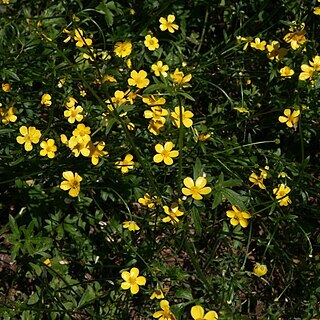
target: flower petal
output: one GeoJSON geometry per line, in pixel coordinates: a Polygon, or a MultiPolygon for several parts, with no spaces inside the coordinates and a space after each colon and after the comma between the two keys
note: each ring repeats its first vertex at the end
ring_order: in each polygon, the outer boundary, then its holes
{"type": "Polygon", "coordinates": [[[190,188],[194,187],[194,182],[192,178],[190,177],[186,177],[183,181],[183,182],[186,187],[190,189],[190,188]]]}
{"type": "Polygon", "coordinates": [[[203,319],[204,315],[204,310],[202,306],[198,305],[191,307],[191,314],[192,318],[196,320],[199,319],[203,319]]]}

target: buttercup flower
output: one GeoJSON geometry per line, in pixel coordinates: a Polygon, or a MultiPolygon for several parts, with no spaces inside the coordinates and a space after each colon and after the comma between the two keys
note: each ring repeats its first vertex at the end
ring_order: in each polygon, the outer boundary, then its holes
{"type": "Polygon", "coordinates": [[[266,189],[266,188],[263,182],[263,178],[259,176],[255,173],[254,172],[250,175],[249,180],[249,181],[253,183],[254,185],[258,185],[261,189],[266,189]]]}
{"type": "Polygon", "coordinates": [[[130,74],[131,78],[128,79],[128,84],[132,86],[137,86],[139,89],[147,87],[149,85],[150,81],[147,77],[147,72],[143,70],[140,70],[138,73],[136,70],[132,70],[130,74]]]}
{"type": "Polygon", "coordinates": [[[158,196],[152,196],[148,193],[146,193],[143,198],[139,198],[138,201],[138,202],[144,206],[146,206],[151,209],[154,208],[157,201],[158,196]]]}
{"type": "MultiPolygon", "coordinates": [[[[188,128],[192,126],[193,122],[191,119],[194,115],[191,111],[185,111],[185,109],[182,105],[181,109],[182,113],[182,122],[184,126],[188,128]]],[[[177,127],[178,128],[180,128],[180,107],[178,106],[179,107],[175,107],[174,112],[171,112],[170,116],[172,120],[173,125],[177,127]]]]}
{"type": "Polygon", "coordinates": [[[41,100],[41,104],[45,105],[46,106],[50,106],[52,104],[51,99],[51,95],[47,93],[46,93],[42,95],[41,100]]]}
{"type": "Polygon", "coordinates": [[[139,291],[139,286],[145,285],[146,283],[146,278],[143,276],[139,276],[139,269],[135,267],[131,268],[130,272],[124,270],[121,274],[122,279],[125,281],[121,283],[121,288],[125,290],[131,289],[129,290],[133,294],[137,294],[139,291]]]}
{"type": "Polygon", "coordinates": [[[294,70],[287,66],[284,67],[280,69],[280,73],[281,77],[286,77],[290,78],[294,73],[294,70]]]}
{"type": "Polygon", "coordinates": [[[273,189],[273,194],[277,195],[276,196],[276,199],[280,199],[278,201],[280,206],[287,206],[292,203],[291,199],[286,195],[289,194],[291,192],[291,188],[283,184],[281,184],[277,186],[279,187],[273,189]]]}
{"type": "Polygon", "coordinates": [[[264,276],[267,272],[268,270],[266,265],[258,263],[257,262],[254,266],[253,271],[254,274],[259,277],[264,276]]]}
{"type": "Polygon", "coordinates": [[[114,54],[115,52],[116,56],[123,58],[131,54],[132,50],[132,44],[130,41],[126,41],[124,42],[116,42],[114,49],[114,54]]]}
{"type": "Polygon", "coordinates": [[[244,48],[243,46],[243,50],[247,50],[248,46],[249,46],[253,39],[252,37],[247,37],[237,36],[237,41],[239,44],[243,42],[245,43],[244,48]]]}
{"type": "Polygon", "coordinates": [[[234,210],[228,210],[226,213],[229,218],[231,218],[230,223],[232,224],[230,225],[236,226],[239,224],[244,228],[248,226],[248,220],[251,216],[250,215],[247,211],[240,211],[236,206],[232,205],[232,209],[234,210]]]}
{"type": "Polygon", "coordinates": [[[11,85],[8,83],[2,83],[2,90],[5,92],[9,92],[11,88],[11,85]]]}
{"type": "Polygon", "coordinates": [[[153,51],[160,47],[159,46],[158,39],[155,37],[153,37],[149,35],[145,36],[145,40],[144,43],[147,48],[151,51],[153,51]]]}
{"type": "Polygon", "coordinates": [[[155,149],[157,153],[153,158],[153,161],[157,163],[159,163],[163,161],[167,165],[172,165],[173,163],[173,158],[177,157],[179,155],[179,151],[177,150],[172,150],[174,146],[175,145],[171,142],[166,142],[163,147],[161,144],[157,144],[155,147],[155,149]]]}
{"type": "Polygon", "coordinates": [[[8,108],[1,108],[2,104],[0,102],[0,121],[5,124],[7,124],[11,122],[16,122],[17,118],[16,114],[15,116],[16,109],[13,107],[12,106],[8,108]]]}
{"type": "Polygon", "coordinates": [[[46,156],[51,159],[55,157],[55,153],[57,150],[57,145],[56,147],[55,142],[53,139],[49,139],[46,141],[42,141],[40,145],[40,147],[43,149],[40,151],[40,155],[42,156],[46,156]]]}
{"type": "Polygon", "coordinates": [[[250,45],[251,47],[261,51],[265,51],[266,41],[261,41],[260,38],[256,38],[255,37],[254,42],[250,42],[250,45]]]}
{"type": "Polygon", "coordinates": [[[65,171],[64,173],[63,171],[63,176],[66,180],[61,182],[60,187],[61,189],[66,191],[69,190],[68,194],[73,197],[77,197],[80,191],[80,182],[82,181],[82,177],[77,173],[73,173],[72,171],[65,171]]]}
{"type": "Polygon", "coordinates": [[[204,186],[207,184],[207,179],[203,177],[198,177],[195,183],[192,178],[188,177],[186,177],[183,181],[185,187],[182,188],[182,193],[187,196],[192,196],[195,200],[199,200],[203,199],[202,195],[206,195],[210,193],[212,188],[204,186]]]}
{"type": "Polygon", "coordinates": [[[280,48],[280,43],[277,41],[272,41],[272,43],[271,44],[266,46],[268,53],[267,55],[270,60],[274,60],[278,61],[280,60],[287,55],[288,50],[284,48],[280,48]]]}
{"type": "Polygon", "coordinates": [[[101,157],[108,155],[108,152],[103,150],[105,146],[105,142],[101,141],[94,144],[90,141],[89,140],[89,145],[90,153],[87,157],[91,157],[91,161],[93,165],[97,165],[99,162],[101,157]]]}
{"type": "Polygon", "coordinates": [[[290,27],[289,31],[294,31],[289,33],[288,33],[284,36],[283,40],[288,43],[290,43],[292,49],[295,50],[296,50],[302,45],[306,42],[308,41],[305,36],[306,32],[304,29],[305,25],[304,23],[300,24],[300,25],[293,21],[292,23],[292,27],[290,27]]]}
{"type": "Polygon", "coordinates": [[[179,220],[178,217],[183,215],[185,213],[181,211],[180,211],[177,203],[173,203],[170,208],[167,206],[163,206],[164,211],[168,216],[162,219],[163,222],[170,222],[173,224],[174,224],[180,221],[179,220]]]}
{"type": "Polygon", "coordinates": [[[166,300],[161,300],[160,303],[160,307],[162,310],[155,312],[153,315],[154,318],[159,318],[159,320],[175,320],[176,318],[172,312],[171,313],[169,302],[166,300]]]}
{"type": "Polygon", "coordinates": [[[149,106],[158,106],[162,105],[166,103],[166,99],[162,97],[157,97],[153,95],[147,95],[149,96],[144,96],[141,100],[149,106]]]}
{"type": "Polygon", "coordinates": [[[121,170],[122,174],[128,173],[129,169],[133,169],[134,168],[134,164],[133,157],[131,154],[127,154],[124,159],[123,161],[118,161],[115,163],[117,168],[120,168],[121,170]]]}
{"type": "Polygon", "coordinates": [[[80,106],[75,107],[77,108],[73,107],[72,107],[64,111],[64,115],[67,119],[68,117],[68,122],[72,124],[76,121],[80,122],[81,121],[83,120],[83,116],[81,113],[83,112],[83,108],[80,106]]]}
{"type": "Polygon", "coordinates": [[[68,96],[68,101],[66,102],[65,107],[68,108],[75,107],[75,104],[79,102],[74,98],[70,96],[69,98],[68,96]]]}
{"type": "Polygon", "coordinates": [[[159,19],[160,25],[160,30],[162,31],[166,31],[167,29],[170,33],[174,33],[176,29],[177,31],[179,28],[179,26],[178,25],[173,23],[175,20],[175,16],[171,14],[167,16],[167,19],[166,19],[162,17],[159,19]]]}
{"type": "Polygon", "coordinates": [[[157,61],[156,63],[151,66],[151,68],[154,72],[157,77],[161,76],[160,75],[160,73],[163,77],[167,77],[167,73],[166,71],[170,70],[169,69],[168,65],[163,65],[163,62],[161,61],[157,61]]]}
{"type": "Polygon", "coordinates": [[[76,46],[79,47],[88,46],[89,48],[92,44],[92,40],[89,38],[84,38],[83,33],[84,33],[83,30],[78,28],[74,32],[74,37],[73,37],[76,42],[76,46]]]}
{"type": "Polygon", "coordinates": [[[26,151],[31,151],[33,148],[32,143],[37,144],[39,141],[41,137],[41,133],[39,129],[38,131],[35,127],[31,126],[27,128],[26,126],[21,126],[19,130],[22,135],[17,137],[16,140],[19,144],[24,144],[24,147],[26,151]]]}
{"type": "Polygon", "coordinates": [[[131,221],[126,221],[124,222],[123,223],[123,228],[126,228],[130,231],[136,231],[140,230],[140,227],[135,223],[137,222],[131,221]]]}
{"type": "Polygon", "coordinates": [[[183,84],[189,82],[191,80],[192,76],[191,74],[184,76],[184,73],[181,71],[179,71],[179,68],[176,68],[174,72],[175,73],[171,73],[170,76],[175,84],[183,84]]]}
{"type": "Polygon", "coordinates": [[[284,115],[286,116],[279,116],[278,120],[282,123],[286,123],[287,126],[291,128],[294,127],[296,128],[299,120],[300,110],[294,110],[292,113],[291,109],[285,109],[284,111],[284,115]]]}
{"type": "Polygon", "coordinates": [[[205,314],[203,307],[199,305],[198,305],[191,307],[191,315],[194,320],[217,320],[218,318],[218,314],[214,311],[210,311],[205,314]]]}
{"type": "Polygon", "coordinates": [[[151,300],[156,298],[157,299],[164,299],[164,295],[162,290],[160,289],[155,289],[150,297],[151,300]]]}

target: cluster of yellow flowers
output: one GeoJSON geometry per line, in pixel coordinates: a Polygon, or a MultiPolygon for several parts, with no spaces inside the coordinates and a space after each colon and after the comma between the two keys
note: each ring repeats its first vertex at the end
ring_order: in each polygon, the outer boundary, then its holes
{"type": "Polygon", "coordinates": [[[73,129],[72,135],[69,140],[66,135],[63,134],[59,137],[61,138],[61,142],[68,146],[76,158],[80,155],[80,154],[85,157],[90,157],[93,165],[97,165],[102,157],[108,154],[108,152],[104,150],[105,146],[105,142],[100,141],[93,143],[90,136],[91,132],[91,128],[86,126],[82,123],[79,123],[74,131],[73,129]]]}
{"type": "MultiPolygon", "coordinates": [[[[146,277],[139,275],[140,273],[139,268],[134,267],[127,271],[123,271],[121,274],[122,279],[124,280],[121,284],[121,288],[124,290],[130,290],[131,294],[136,294],[140,291],[140,286],[146,285],[146,277]]],[[[160,310],[153,313],[153,318],[161,320],[175,320],[176,318],[170,307],[169,301],[164,299],[164,295],[162,289],[156,289],[151,296],[150,299],[155,299],[153,298],[161,299],[160,304],[160,310]]],[[[203,307],[199,305],[196,305],[191,308],[191,317],[195,320],[217,320],[218,316],[217,312],[213,311],[208,311],[206,314],[203,307]]]]}
{"type": "MultiPolygon", "coordinates": [[[[291,203],[291,199],[287,195],[292,190],[287,186],[283,184],[279,184],[278,187],[273,189],[273,194],[275,194],[277,199],[280,206],[286,206],[291,203]]],[[[264,186],[264,181],[266,178],[267,180],[269,167],[267,166],[263,169],[259,169],[261,172],[259,176],[255,173],[253,171],[249,177],[249,181],[253,183],[255,185],[259,186],[260,189],[266,189],[265,184],[264,186]]],[[[282,173],[280,173],[278,177],[282,177],[282,173]]]]}

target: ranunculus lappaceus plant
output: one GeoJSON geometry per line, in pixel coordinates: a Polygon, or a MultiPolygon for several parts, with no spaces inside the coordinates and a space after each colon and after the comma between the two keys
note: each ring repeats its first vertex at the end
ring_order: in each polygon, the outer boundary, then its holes
{"type": "Polygon", "coordinates": [[[279,1],[276,6],[270,1],[168,1],[31,1],[0,0],[0,276],[0,319],[171,319],[320,319],[318,274],[320,269],[319,202],[320,179],[319,160],[319,97],[320,81],[319,6],[313,1],[279,1]]]}

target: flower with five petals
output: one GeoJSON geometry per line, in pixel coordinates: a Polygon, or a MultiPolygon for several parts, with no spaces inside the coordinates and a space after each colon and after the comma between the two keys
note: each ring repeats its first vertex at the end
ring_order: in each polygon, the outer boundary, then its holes
{"type": "Polygon", "coordinates": [[[143,276],[139,276],[139,269],[135,267],[132,267],[130,271],[131,272],[125,271],[124,270],[121,274],[122,279],[125,281],[121,283],[121,288],[125,290],[131,289],[129,290],[133,294],[137,294],[139,291],[139,286],[145,285],[146,283],[146,278],[143,276]]]}
{"type": "Polygon", "coordinates": [[[195,200],[199,200],[203,199],[202,195],[206,195],[210,193],[212,188],[204,186],[207,184],[207,179],[203,177],[198,177],[194,183],[194,180],[190,177],[186,177],[183,181],[185,187],[182,188],[182,193],[187,196],[192,196],[195,200]]]}

